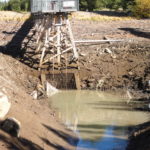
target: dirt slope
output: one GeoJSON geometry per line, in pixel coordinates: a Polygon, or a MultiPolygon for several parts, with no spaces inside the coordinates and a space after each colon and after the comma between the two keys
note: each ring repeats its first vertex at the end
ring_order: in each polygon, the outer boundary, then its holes
{"type": "Polygon", "coordinates": [[[75,19],[72,23],[74,35],[76,40],[93,39],[91,40],[114,39],[121,39],[125,42],[117,42],[90,44],[92,43],[77,44],[78,49],[80,53],[80,60],[79,58],[80,63],[81,73],[82,87],[85,88],[95,89],[100,81],[103,80],[104,82],[100,89],[102,90],[113,89],[119,89],[117,88],[126,89],[130,89],[148,91],[150,90],[149,87],[148,82],[150,79],[149,73],[150,67],[150,63],[149,59],[150,55],[150,48],[149,44],[150,40],[150,32],[149,27],[150,23],[150,19],[144,20],[135,20],[137,19],[114,21],[110,20],[104,21],[99,21],[81,20],[75,19]]]}
{"type": "Polygon", "coordinates": [[[30,94],[32,92],[38,81],[37,77],[33,76],[33,70],[22,64],[16,60],[6,55],[0,54],[0,83],[1,83],[0,87],[0,91],[4,92],[8,97],[12,105],[11,109],[7,116],[10,117],[14,117],[21,122],[21,131],[19,139],[12,139],[6,134],[2,131],[0,131],[0,150],[16,149],[23,150],[49,150],[58,149],[56,150],[65,149],[74,149],[72,140],[76,140],[76,139],[69,130],[65,129],[65,127],[58,122],[56,118],[55,113],[49,109],[47,100],[33,100],[30,94]]]}

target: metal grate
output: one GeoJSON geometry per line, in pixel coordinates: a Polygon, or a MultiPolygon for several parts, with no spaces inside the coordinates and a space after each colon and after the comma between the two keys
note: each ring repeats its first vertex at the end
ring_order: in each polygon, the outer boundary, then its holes
{"type": "Polygon", "coordinates": [[[61,74],[51,74],[47,75],[47,80],[54,86],[59,89],[77,89],[76,85],[75,76],[73,73],[66,73],[68,74],[63,73],[61,74]]]}

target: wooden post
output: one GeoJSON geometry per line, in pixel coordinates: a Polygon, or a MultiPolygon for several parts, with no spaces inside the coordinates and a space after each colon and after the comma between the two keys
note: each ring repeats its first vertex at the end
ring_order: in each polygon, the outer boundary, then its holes
{"type": "Polygon", "coordinates": [[[42,63],[43,65],[43,60],[44,58],[47,45],[48,41],[48,30],[46,30],[45,37],[44,47],[43,48],[41,57],[40,62],[39,68],[41,71],[42,63]]]}
{"type": "MultiPolygon", "coordinates": [[[[61,53],[61,30],[59,25],[57,25],[57,54],[59,54],[61,53]]],[[[60,66],[61,57],[62,56],[58,55],[57,59],[58,63],[58,66],[60,66]]],[[[59,19],[60,19],[60,18],[59,17],[59,19]]]]}
{"type": "Polygon", "coordinates": [[[74,73],[76,85],[77,90],[81,90],[81,86],[79,74],[77,71],[76,73],[74,73]]]}
{"type": "Polygon", "coordinates": [[[79,55],[78,57],[78,54],[74,40],[74,39],[71,27],[70,22],[67,16],[66,18],[67,26],[70,38],[73,49],[74,57],[76,59],[78,59],[79,55]]]}
{"type": "Polygon", "coordinates": [[[108,42],[123,42],[125,40],[120,39],[116,40],[111,39],[107,40],[85,40],[73,41],[76,43],[95,43],[108,42]]]}
{"type": "Polygon", "coordinates": [[[44,89],[45,89],[46,76],[47,75],[42,73],[41,76],[41,82],[44,89]]]}

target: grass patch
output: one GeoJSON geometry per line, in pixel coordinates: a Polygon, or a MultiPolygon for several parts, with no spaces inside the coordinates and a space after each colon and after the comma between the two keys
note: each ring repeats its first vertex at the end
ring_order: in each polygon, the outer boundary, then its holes
{"type": "Polygon", "coordinates": [[[79,11],[81,12],[76,12],[72,13],[72,19],[82,20],[95,21],[118,21],[125,20],[129,20],[133,19],[133,17],[125,16],[112,16],[102,15],[94,13],[87,12],[83,12],[79,11]]]}
{"type": "Polygon", "coordinates": [[[21,13],[9,11],[0,11],[0,21],[25,21],[30,18],[30,13],[21,13]]]}

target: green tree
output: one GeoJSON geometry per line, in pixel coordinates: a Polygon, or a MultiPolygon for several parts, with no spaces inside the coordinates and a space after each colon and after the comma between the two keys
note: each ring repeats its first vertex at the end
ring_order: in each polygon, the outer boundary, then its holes
{"type": "Polygon", "coordinates": [[[8,9],[10,10],[17,11],[21,11],[21,0],[10,0],[8,3],[8,9]]]}
{"type": "Polygon", "coordinates": [[[87,10],[88,9],[88,5],[87,0],[80,0],[80,10],[87,10]]]}
{"type": "Polygon", "coordinates": [[[105,7],[104,4],[104,0],[95,0],[95,7],[94,5],[95,8],[93,9],[101,9],[105,7]]]}
{"type": "Polygon", "coordinates": [[[85,10],[92,11],[96,9],[99,9],[103,7],[103,0],[80,0],[80,10],[85,10]]]}
{"type": "Polygon", "coordinates": [[[121,6],[123,9],[124,10],[130,10],[132,6],[136,5],[135,4],[135,0],[122,0],[121,2],[121,6]]]}
{"type": "Polygon", "coordinates": [[[29,11],[30,9],[30,0],[9,0],[9,2],[5,5],[6,6],[0,9],[6,10],[19,11],[29,11]]]}
{"type": "Polygon", "coordinates": [[[30,7],[30,0],[22,0],[21,5],[21,10],[28,11],[29,11],[30,7]]]}
{"type": "MultiPolygon", "coordinates": [[[[92,11],[96,9],[108,8],[111,9],[116,9],[116,10],[122,7],[122,6],[126,7],[127,3],[125,3],[125,0],[80,0],[80,1],[81,10],[85,10],[88,9],[86,10],[92,11]]],[[[126,1],[130,1],[132,0],[128,0],[126,1]]]]}
{"type": "Polygon", "coordinates": [[[0,3],[0,10],[3,10],[4,5],[3,7],[4,4],[1,2],[0,3]]]}
{"type": "Polygon", "coordinates": [[[8,4],[7,2],[0,2],[0,10],[5,10],[8,4]]]}
{"type": "Polygon", "coordinates": [[[132,12],[134,16],[141,18],[150,18],[150,1],[148,0],[135,0],[135,5],[132,6],[132,12]]]}
{"type": "Polygon", "coordinates": [[[88,8],[89,11],[93,11],[95,8],[95,6],[96,0],[87,0],[88,8]]]}

